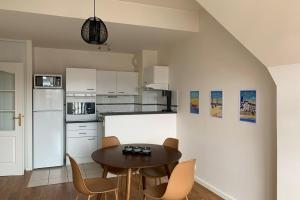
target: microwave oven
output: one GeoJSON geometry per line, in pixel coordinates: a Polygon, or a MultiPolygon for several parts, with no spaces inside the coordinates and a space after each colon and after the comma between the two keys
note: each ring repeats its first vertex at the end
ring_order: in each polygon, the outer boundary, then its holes
{"type": "Polygon", "coordinates": [[[34,77],[34,88],[48,88],[46,89],[52,88],[56,89],[58,88],[62,88],[62,75],[43,74],[42,74],[35,74],[34,77]]]}

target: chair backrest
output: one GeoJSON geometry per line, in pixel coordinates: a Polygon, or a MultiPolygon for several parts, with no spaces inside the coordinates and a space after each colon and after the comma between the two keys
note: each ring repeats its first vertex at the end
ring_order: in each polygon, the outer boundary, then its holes
{"type": "Polygon", "coordinates": [[[178,149],[179,140],[175,138],[168,138],[164,141],[163,146],[166,146],[171,148],[178,149]]]}
{"type": "Polygon", "coordinates": [[[87,188],[84,182],[84,180],[81,174],[80,169],[78,165],[74,159],[68,154],[67,155],[69,158],[71,165],[72,170],[73,184],[75,188],[77,191],[78,192],[86,195],[90,195],[91,193],[87,188]]]}
{"type": "Polygon", "coordinates": [[[196,160],[195,159],[193,160],[187,161],[179,163],[174,169],[169,180],[169,182],[164,195],[163,195],[162,199],[175,200],[185,199],[186,196],[191,192],[194,182],[195,168],[195,164],[196,160]]]}
{"type": "Polygon", "coordinates": [[[103,137],[102,140],[102,148],[105,148],[113,146],[119,146],[120,144],[120,143],[119,139],[115,136],[109,136],[107,137],[103,137]]]}

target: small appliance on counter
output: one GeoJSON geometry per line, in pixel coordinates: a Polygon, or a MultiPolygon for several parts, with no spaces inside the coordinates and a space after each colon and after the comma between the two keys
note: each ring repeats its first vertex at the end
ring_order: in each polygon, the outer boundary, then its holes
{"type": "Polygon", "coordinates": [[[173,112],[171,108],[172,91],[168,90],[163,90],[162,92],[162,96],[165,96],[167,100],[167,105],[166,110],[162,110],[162,112],[173,112]]]}
{"type": "Polygon", "coordinates": [[[42,88],[46,88],[57,89],[62,88],[62,75],[52,74],[35,74],[34,77],[34,87],[35,89],[42,88]]]}

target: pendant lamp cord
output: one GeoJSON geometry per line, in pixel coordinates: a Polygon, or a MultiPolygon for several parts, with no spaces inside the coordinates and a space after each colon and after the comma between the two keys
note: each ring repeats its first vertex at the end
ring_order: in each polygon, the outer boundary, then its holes
{"type": "Polygon", "coordinates": [[[94,1],[94,19],[96,17],[95,14],[95,0],[94,1]]]}

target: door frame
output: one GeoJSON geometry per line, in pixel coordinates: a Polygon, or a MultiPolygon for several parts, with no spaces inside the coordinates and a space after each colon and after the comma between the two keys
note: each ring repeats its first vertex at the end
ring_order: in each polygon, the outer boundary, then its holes
{"type": "Polygon", "coordinates": [[[24,170],[29,171],[33,169],[33,146],[32,141],[33,137],[32,120],[32,91],[33,85],[32,81],[33,73],[33,66],[32,62],[33,58],[33,54],[32,41],[28,40],[17,40],[4,38],[0,38],[0,50],[2,49],[1,44],[4,44],[4,47],[8,47],[18,53],[12,56],[11,55],[0,58],[0,62],[19,62],[23,63],[24,81],[24,137],[23,141],[24,151],[24,170]]]}

